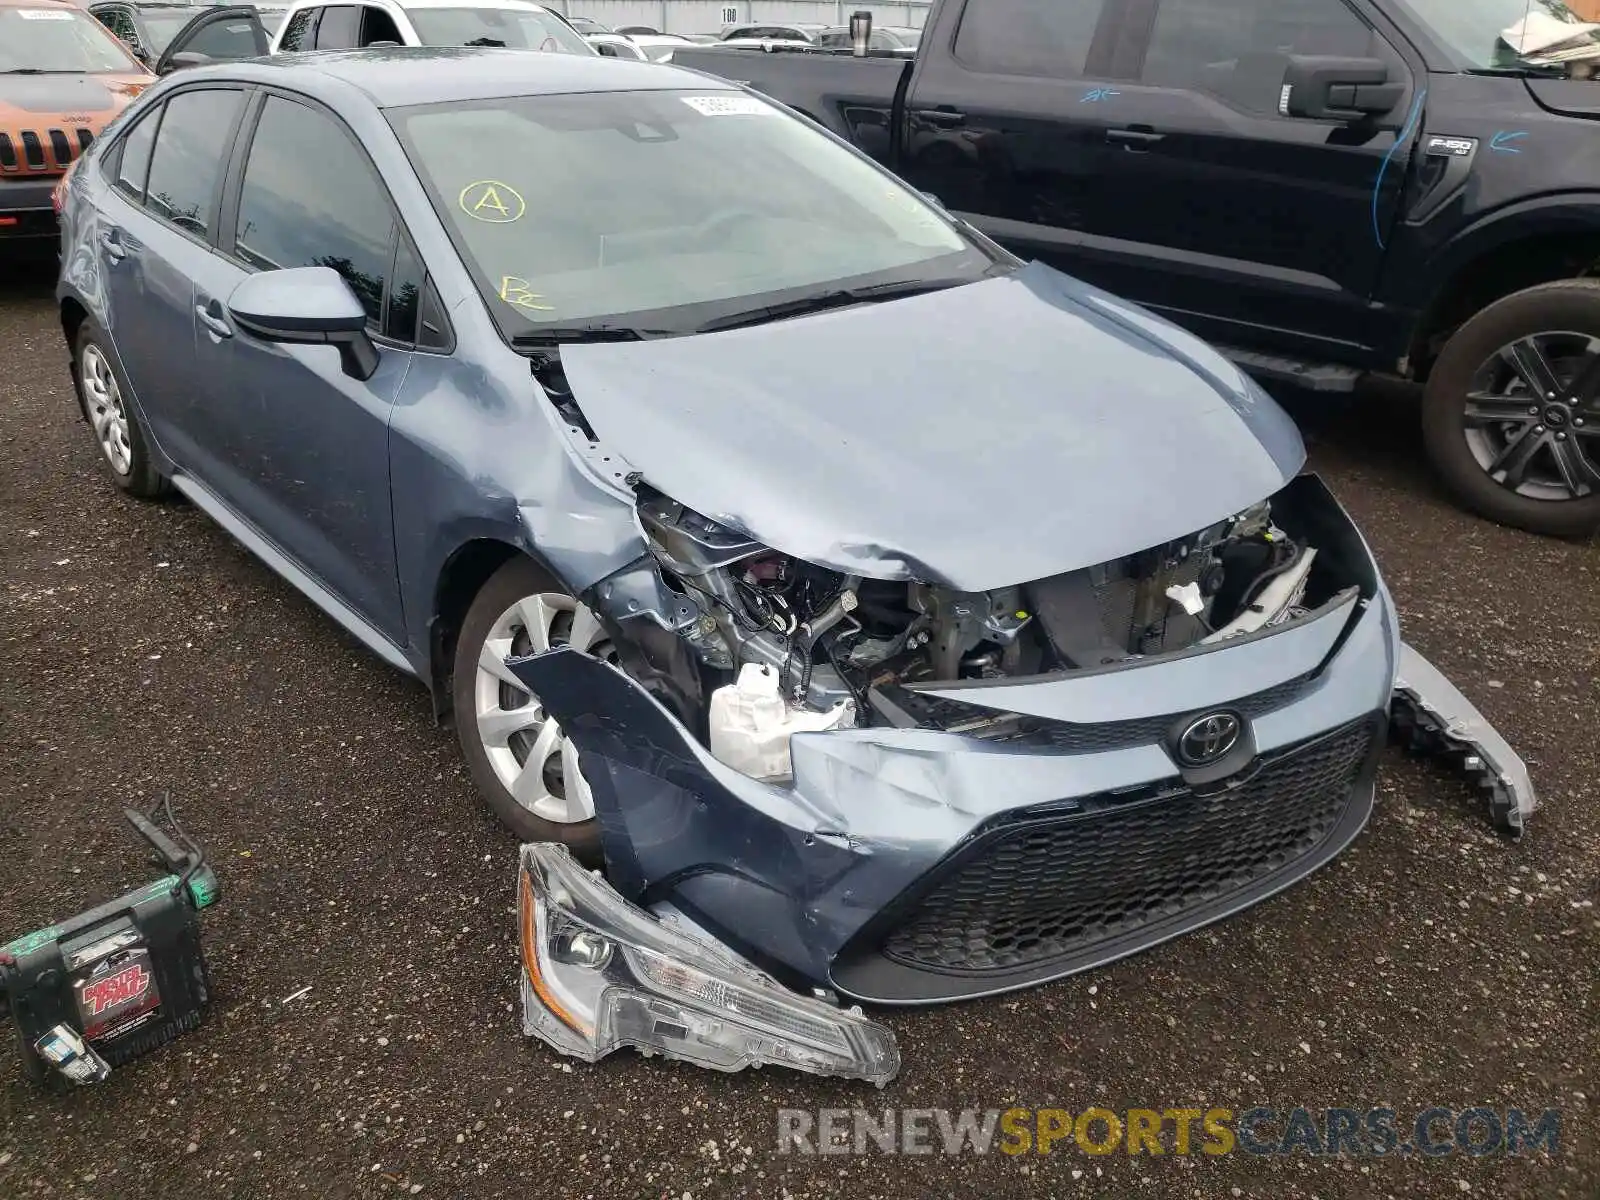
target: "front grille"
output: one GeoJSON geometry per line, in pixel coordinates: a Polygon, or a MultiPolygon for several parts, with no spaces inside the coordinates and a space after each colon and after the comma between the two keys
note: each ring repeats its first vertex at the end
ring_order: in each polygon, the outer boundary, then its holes
{"type": "MultiPolygon", "coordinates": [[[[1091,753],[1159,743],[1184,713],[1178,712],[1103,723],[1073,723],[1006,712],[898,687],[886,687],[881,690],[895,705],[924,726],[1000,742],[1072,753],[1091,753]]],[[[1232,708],[1252,720],[1290,704],[1312,681],[1313,675],[1300,676],[1229,703],[1211,706],[1232,708]]],[[[1003,695],[1003,689],[997,689],[996,697],[1003,695]]]]}
{"type": "Polygon", "coordinates": [[[1266,760],[1249,780],[1227,791],[1201,796],[1177,784],[1157,794],[1129,798],[1106,794],[1084,801],[1080,810],[1000,827],[953,861],[880,945],[884,957],[917,970],[953,973],[1007,973],[1041,969],[1056,961],[1079,958],[1099,943],[1138,937],[1142,928],[1199,910],[1227,911],[1227,902],[1316,851],[1342,821],[1373,743],[1377,725],[1367,718],[1266,760]]]}
{"type": "Polygon", "coordinates": [[[57,128],[19,131],[15,134],[0,132],[0,174],[60,174],[93,143],[94,135],[88,129],[80,127],[74,130],[57,128]]]}

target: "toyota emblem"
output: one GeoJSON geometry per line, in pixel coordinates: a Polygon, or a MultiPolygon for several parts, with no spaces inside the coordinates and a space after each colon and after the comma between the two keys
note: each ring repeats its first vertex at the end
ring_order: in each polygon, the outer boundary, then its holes
{"type": "Polygon", "coordinates": [[[1176,750],[1179,764],[1190,767],[1200,767],[1214,764],[1236,746],[1242,733],[1242,722],[1236,715],[1226,712],[1218,712],[1199,717],[1186,726],[1177,739],[1176,750]]]}

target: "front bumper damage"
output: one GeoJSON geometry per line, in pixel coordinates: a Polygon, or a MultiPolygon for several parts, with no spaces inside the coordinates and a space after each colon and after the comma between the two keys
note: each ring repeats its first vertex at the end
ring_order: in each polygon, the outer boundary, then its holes
{"type": "MultiPolygon", "coordinates": [[[[1335,857],[1363,828],[1372,808],[1377,762],[1392,721],[1416,748],[1444,753],[1488,790],[1496,824],[1516,834],[1535,803],[1525,766],[1466,699],[1400,639],[1386,592],[1346,598],[1297,628],[1145,668],[1026,680],[992,688],[945,687],[924,694],[946,704],[1004,706],[1050,728],[1050,738],[993,742],[927,727],[838,730],[792,737],[793,779],[782,784],[754,781],[719,762],[664,706],[620,670],[569,648],[507,664],[560,721],[579,749],[595,803],[610,882],[585,886],[586,904],[617,919],[650,913],[679,934],[791,989],[813,1023],[836,996],[879,1005],[928,1005],[1027,988],[1123,957],[1232,914],[1293,884],[1335,857]],[[1197,714],[1220,708],[1240,715],[1248,730],[1247,760],[1223,780],[1186,776],[1171,756],[1171,733],[1197,714]]],[[[866,1021],[797,1048],[779,1046],[786,1030],[746,1011],[751,1028],[727,1030],[713,1012],[694,1010],[720,1049],[684,1045],[688,1020],[636,1005],[628,1036],[574,1046],[544,993],[525,985],[525,1028],[567,1052],[596,1058],[617,1044],[651,1047],[728,1070],[762,1060],[883,1082],[898,1059],[881,1049],[888,1032],[866,1021]]],[[[685,978],[706,966],[691,955],[678,964],[685,978]]],[[[695,994],[728,997],[710,986],[695,994]]]]}
{"type": "Polygon", "coordinates": [[[791,991],[679,920],[662,920],[626,902],[595,873],[586,872],[563,846],[546,843],[522,847],[518,878],[524,1031],[565,1053],[593,1062],[624,1044],[726,1072],[776,1063],[813,1073],[863,1079],[883,1086],[899,1071],[898,1051],[890,1031],[864,1017],[859,1007],[844,1009],[791,991]]]}
{"type": "Polygon", "coordinates": [[[1413,751],[1435,757],[1461,772],[1487,798],[1491,818],[1496,827],[1516,839],[1524,832],[1526,820],[1537,808],[1537,799],[1526,764],[1471,702],[1441,672],[1407,644],[1403,644],[1391,704],[1391,737],[1413,751]]]}

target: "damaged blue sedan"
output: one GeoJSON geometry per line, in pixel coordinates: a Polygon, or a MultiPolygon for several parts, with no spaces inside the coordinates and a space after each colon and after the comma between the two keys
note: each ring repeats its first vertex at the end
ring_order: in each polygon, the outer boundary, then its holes
{"type": "Polygon", "coordinates": [[[62,190],[61,316],[80,402],[113,483],[140,497],[179,490],[391,664],[427,683],[489,805],[526,844],[518,873],[526,1029],[588,1060],[626,1044],[726,1069],[770,1062],[883,1082],[898,1064],[891,1036],[844,1001],[913,1006],[995,995],[1114,960],[1230,914],[1299,880],[1348,846],[1370,816],[1379,751],[1393,729],[1466,770],[1501,828],[1518,834],[1535,801],[1523,764],[1457,691],[1401,642],[1394,608],[1363,538],[1305,460],[1295,426],[1257,386],[1195,338],[1123,301],[1008,253],[829,134],[753,93],[669,66],[491,49],[315,54],[185,71],[150,89],[85,156],[62,190]]]}

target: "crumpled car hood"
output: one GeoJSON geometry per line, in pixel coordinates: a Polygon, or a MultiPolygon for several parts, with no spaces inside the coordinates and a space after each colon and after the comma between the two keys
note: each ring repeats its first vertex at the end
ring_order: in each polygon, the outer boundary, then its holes
{"type": "Polygon", "coordinates": [[[972,592],[1013,585],[1092,565],[1187,535],[1269,496],[1294,476],[1304,461],[1303,444],[1289,417],[1249,379],[1197,339],[1148,313],[1042,265],[1034,263],[1012,274],[934,293],[707,335],[565,348],[562,361],[573,395],[602,443],[662,492],[789,555],[839,571],[883,579],[914,578],[972,592]]]}

